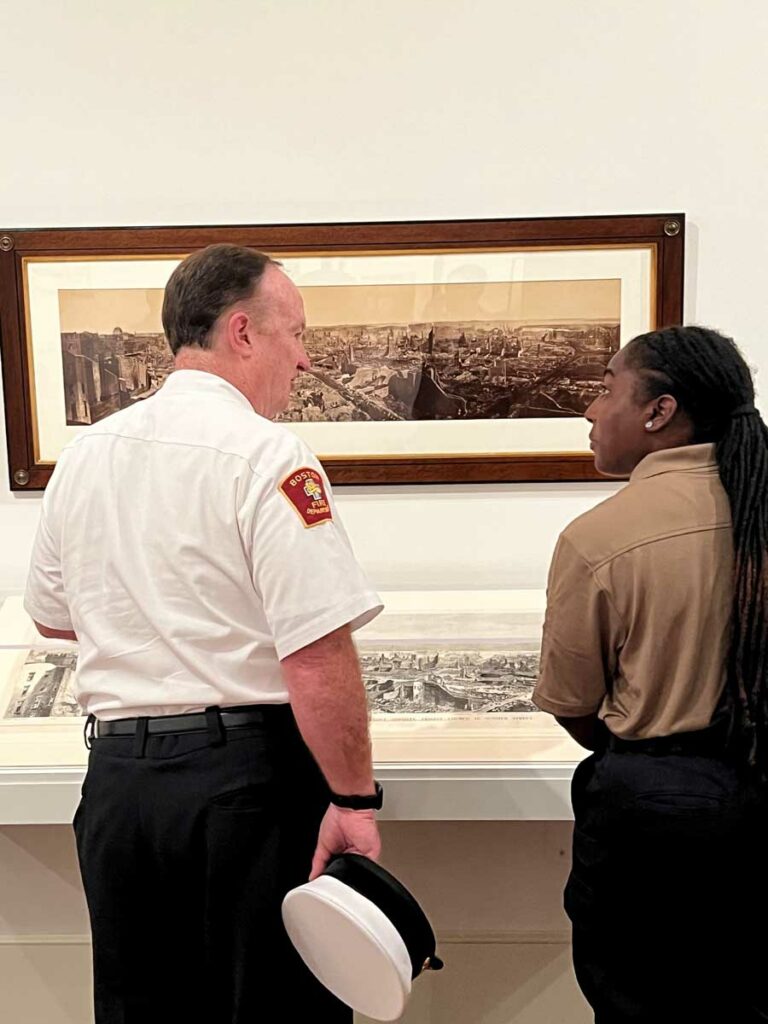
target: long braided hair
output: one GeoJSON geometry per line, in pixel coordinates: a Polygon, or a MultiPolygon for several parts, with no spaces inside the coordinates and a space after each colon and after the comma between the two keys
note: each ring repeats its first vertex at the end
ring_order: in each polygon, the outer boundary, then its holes
{"type": "Polygon", "coordinates": [[[740,760],[758,771],[764,781],[768,776],[768,560],[768,429],[754,406],[754,388],[750,370],[733,340],[711,329],[699,327],[672,327],[638,336],[625,347],[627,365],[640,374],[644,393],[638,396],[643,402],[667,393],[675,397],[694,427],[693,443],[714,442],[720,478],[731,503],[735,562],[734,594],[724,703],[731,717],[732,739],[740,760]]]}

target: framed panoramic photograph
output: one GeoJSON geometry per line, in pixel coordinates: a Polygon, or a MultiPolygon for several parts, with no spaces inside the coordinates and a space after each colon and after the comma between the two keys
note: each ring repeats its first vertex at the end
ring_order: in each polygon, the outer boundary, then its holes
{"type": "Polygon", "coordinates": [[[552,219],[212,227],[16,230],[0,232],[0,329],[11,486],[25,491],[44,488],[61,450],[77,432],[127,405],[150,398],[174,369],[160,321],[164,284],[181,258],[204,245],[223,241],[260,248],[277,258],[302,292],[307,316],[306,346],[313,366],[298,379],[291,404],[281,418],[318,453],[333,484],[426,483],[596,479],[582,415],[600,388],[606,363],[619,348],[638,333],[682,320],[684,215],[666,214],[552,219]]]}

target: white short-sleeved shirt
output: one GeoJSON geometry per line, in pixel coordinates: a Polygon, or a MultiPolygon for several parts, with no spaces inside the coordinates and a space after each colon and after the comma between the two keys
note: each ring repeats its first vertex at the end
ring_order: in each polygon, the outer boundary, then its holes
{"type": "Polygon", "coordinates": [[[347,623],[355,630],[383,608],[355,559],[322,468],[307,446],[289,430],[256,414],[244,395],[219,376],[196,370],[175,371],[157,394],[97,423],[78,436],[62,454],[45,494],[24,603],[33,619],[50,628],[76,631],[80,646],[77,682],[78,697],[85,710],[103,719],[197,711],[208,706],[287,702],[288,696],[278,661],[347,623]]]}

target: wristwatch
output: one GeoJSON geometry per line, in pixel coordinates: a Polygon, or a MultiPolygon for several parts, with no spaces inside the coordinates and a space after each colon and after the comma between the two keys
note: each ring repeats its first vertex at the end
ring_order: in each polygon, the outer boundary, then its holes
{"type": "Polygon", "coordinates": [[[374,779],[375,790],[375,794],[361,795],[342,795],[331,792],[330,797],[331,804],[343,808],[357,810],[380,810],[383,804],[383,789],[379,782],[374,779]]]}

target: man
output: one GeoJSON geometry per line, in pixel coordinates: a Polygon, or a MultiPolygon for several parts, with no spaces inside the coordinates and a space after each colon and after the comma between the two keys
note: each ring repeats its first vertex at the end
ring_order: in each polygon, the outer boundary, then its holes
{"type": "Polygon", "coordinates": [[[45,496],[25,602],[42,635],[79,640],[78,698],[95,723],[89,768],[74,825],[92,927],[97,1024],[149,1024],[176,1021],[228,1024],[300,1020],[351,1021],[351,1014],[317,984],[289,945],[280,921],[280,903],[286,890],[319,873],[332,854],[349,850],[377,858],[380,846],[374,812],[381,794],[373,779],[366,701],[351,633],[382,608],[355,561],[322,468],[301,440],[271,420],[287,407],[294,378],[311,364],[303,346],[304,312],[300,293],[276,263],[261,252],[219,244],[195,253],[177,266],[166,287],[162,322],[175,359],[175,371],[157,394],[89,427],[64,451],[45,496]]]}

